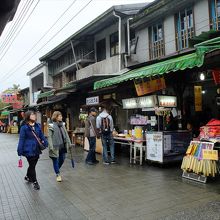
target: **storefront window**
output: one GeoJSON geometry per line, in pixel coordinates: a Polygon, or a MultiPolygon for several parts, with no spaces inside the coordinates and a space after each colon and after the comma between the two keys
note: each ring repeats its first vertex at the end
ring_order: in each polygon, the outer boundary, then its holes
{"type": "Polygon", "coordinates": [[[193,37],[194,35],[194,23],[193,12],[191,8],[190,9],[186,9],[176,14],[176,38],[177,50],[181,50],[185,49],[189,47],[189,39],[193,37]]]}
{"type": "Polygon", "coordinates": [[[119,51],[119,41],[118,32],[116,32],[110,35],[110,56],[113,56],[118,55],[119,51]]]}
{"type": "Polygon", "coordinates": [[[220,30],[220,0],[211,0],[210,3],[210,28],[213,30],[220,30]]]}
{"type": "Polygon", "coordinates": [[[149,31],[150,43],[150,59],[153,59],[158,58],[165,55],[164,50],[164,41],[163,26],[160,22],[160,24],[157,24],[151,27],[150,27],[149,31]]]}

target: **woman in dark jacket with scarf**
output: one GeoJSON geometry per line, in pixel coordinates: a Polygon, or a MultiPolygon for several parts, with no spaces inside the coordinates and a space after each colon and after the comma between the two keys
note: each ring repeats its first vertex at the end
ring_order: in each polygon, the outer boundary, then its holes
{"type": "Polygon", "coordinates": [[[62,120],[62,116],[61,112],[57,111],[55,111],[52,116],[52,119],[53,123],[49,124],[48,133],[49,153],[49,157],[52,159],[53,163],[53,167],[57,177],[56,178],[57,182],[61,182],[62,180],[60,173],[60,169],[64,162],[66,155],[67,151],[70,150],[71,144],[71,142],[64,124],[62,120]]]}
{"type": "Polygon", "coordinates": [[[34,183],[33,184],[35,190],[39,190],[40,188],[36,176],[36,172],[35,168],[39,158],[39,155],[42,153],[40,149],[39,143],[36,137],[37,136],[38,138],[45,147],[47,147],[48,143],[43,134],[40,126],[36,121],[36,114],[32,111],[27,111],[25,114],[25,122],[23,126],[21,127],[18,146],[17,151],[19,156],[23,156],[26,157],[29,164],[29,166],[27,170],[27,173],[24,179],[28,182],[34,183]]]}

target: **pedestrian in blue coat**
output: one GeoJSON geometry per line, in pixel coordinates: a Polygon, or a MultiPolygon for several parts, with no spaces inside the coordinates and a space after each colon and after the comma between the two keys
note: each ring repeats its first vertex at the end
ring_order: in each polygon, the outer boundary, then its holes
{"type": "Polygon", "coordinates": [[[18,154],[18,156],[22,156],[26,157],[28,162],[29,166],[27,170],[27,173],[24,179],[28,182],[33,183],[33,186],[35,190],[39,190],[40,188],[36,176],[36,172],[35,168],[39,158],[39,155],[42,153],[40,149],[39,140],[40,140],[43,145],[48,146],[48,142],[44,136],[40,126],[36,121],[36,114],[32,111],[27,111],[25,114],[25,124],[21,127],[18,146],[17,150],[18,154]]]}

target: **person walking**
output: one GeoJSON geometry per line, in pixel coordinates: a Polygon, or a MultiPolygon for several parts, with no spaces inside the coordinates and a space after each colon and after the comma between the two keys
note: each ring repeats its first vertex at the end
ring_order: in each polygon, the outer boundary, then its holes
{"type": "Polygon", "coordinates": [[[27,160],[29,165],[26,176],[23,178],[28,182],[33,183],[33,186],[35,190],[39,190],[40,186],[37,180],[36,175],[36,167],[39,157],[39,155],[43,152],[41,152],[39,140],[46,148],[48,146],[48,142],[44,136],[40,126],[36,121],[36,114],[32,111],[27,111],[25,114],[25,122],[20,131],[18,146],[17,150],[18,156],[22,156],[26,157],[27,160]]]}
{"type": "Polygon", "coordinates": [[[112,131],[113,133],[114,126],[112,117],[105,108],[103,110],[98,116],[96,120],[96,124],[97,128],[98,129],[101,136],[102,143],[103,147],[103,164],[108,165],[111,163],[113,164],[116,163],[115,158],[115,149],[113,136],[112,131]],[[107,150],[108,144],[110,148],[111,159],[109,162],[108,156],[108,152],[107,150]]]}
{"type": "Polygon", "coordinates": [[[89,111],[89,115],[86,120],[85,123],[85,137],[87,137],[89,142],[89,151],[85,162],[90,165],[94,165],[95,164],[100,162],[96,159],[96,151],[95,153],[96,147],[96,138],[98,135],[97,129],[96,126],[96,118],[97,112],[98,112],[96,108],[92,107],[89,111]]]}
{"type": "Polygon", "coordinates": [[[62,120],[62,113],[59,111],[55,111],[52,116],[52,124],[49,124],[48,129],[48,138],[49,152],[49,156],[52,160],[57,182],[61,182],[62,178],[60,174],[60,169],[62,166],[64,162],[66,155],[67,151],[70,150],[71,144],[71,142],[69,136],[65,127],[65,123],[62,120]]]}

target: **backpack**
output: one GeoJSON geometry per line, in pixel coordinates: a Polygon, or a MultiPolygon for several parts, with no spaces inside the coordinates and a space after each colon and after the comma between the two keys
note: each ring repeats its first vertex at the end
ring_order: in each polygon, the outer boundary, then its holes
{"type": "Polygon", "coordinates": [[[103,118],[101,118],[101,130],[102,134],[106,135],[110,134],[110,119],[108,118],[109,114],[107,117],[103,118]]]}

